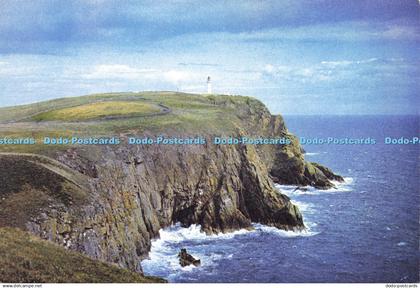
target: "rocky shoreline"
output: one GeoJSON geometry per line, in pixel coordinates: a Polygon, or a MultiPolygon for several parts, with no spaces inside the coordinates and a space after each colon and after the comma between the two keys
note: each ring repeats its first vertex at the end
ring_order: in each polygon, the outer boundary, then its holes
{"type": "MultiPolygon", "coordinates": [[[[236,136],[288,137],[293,140],[291,145],[205,145],[129,146],[102,146],[70,148],[62,151],[45,152],[45,156],[26,154],[0,154],[0,173],[5,181],[0,187],[1,198],[0,226],[14,226],[28,231],[40,237],[60,244],[71,250],[82,252],[92,258],[116,264],[121,267],[142,273],[140,261],[146,258],[151,246],[151,240],[159,236],[159,230],[178,222],[185,226],[198,223],[206,233],[228,232],[244,228],[251,228],[253,222],[288,230],[299,230],[304,228],[302,216],[298,209],[287,196],[280,193],[274,188],[274,183],[304,185],[327,189],[333,186],[331,180],[343,180],[329,169],[318,164],[306,162],[296,138],[289,133],[280,116],[272,116],[263,104],[245,106],[238,118],[244,115],[242,127],[237,127],[236,136]],[[18,214],[18,220],[14,221],[7,217],[8,211],[25,209],[29,206],[33,208],[27,213],[18,214]],[[22,207],[21,197],[29,202],[22,207]]],[[[150,131],[143,131],[142,135],[156,136],[150,131]]],[[[212,136],[204,128],[201,135],[212,136]]],[[[172,135],[170,131],[164,131],[165,135],[172,135]]]]}

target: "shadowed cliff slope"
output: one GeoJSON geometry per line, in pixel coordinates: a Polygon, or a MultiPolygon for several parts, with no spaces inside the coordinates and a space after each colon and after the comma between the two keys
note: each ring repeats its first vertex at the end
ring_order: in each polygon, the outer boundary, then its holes
{"type": "Polygon", "coordinates": [[[0,282],[5,283],[29,283],[33,282],[42,283],[87,283],[85,282],[108,283],[112,282],[119,283],[144,283],[165,282],[161,279],[152,277],[145,277],[131,271],[106,263],[93,260],[79,253],[69,251],[53,243],[40,239],[20,230],[12,228],[0,228],[0,282]]]}

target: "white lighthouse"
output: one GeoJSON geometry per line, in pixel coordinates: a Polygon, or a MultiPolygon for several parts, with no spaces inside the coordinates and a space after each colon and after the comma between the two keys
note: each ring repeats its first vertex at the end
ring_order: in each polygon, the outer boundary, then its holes
{"type": "Polygon", "coordinates": [[[211,80],[210,76],[208,76],[207,81],[207,92],[208,94],[212,94],[212,89],[211,80]]]}

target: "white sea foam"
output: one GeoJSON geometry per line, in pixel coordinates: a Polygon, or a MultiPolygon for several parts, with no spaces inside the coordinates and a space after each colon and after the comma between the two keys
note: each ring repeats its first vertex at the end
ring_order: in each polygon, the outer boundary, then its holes
{"type": "Polygon", "coordinates": [[[149,259],[142,260],[142,266],[145,274],[158,275],[165,277],[170,281],[177,277],[181,273],[190,273],[198,269],[216,265],[218,261],[225,258],[229,259],[233,257],[233,253],[223,257],[223,253],[211,253],[204,247],[210,245],[223,245],[223,241],[230,239],[238,235],[249,235],[258,236],[258,234],[270,234],[286,238],[297,237],[306,237],[318,234],[317,232],[313,232],[312,228],[317,225],[310,223],[305,223],[307,229],[302,231],[286,231],[253,222],[253,230],[242,229],[231,233],[207,235],[201,231],[200,225],[192,225],[186,228],[178,224],[159,230],[160,238],[152,241],[152,246],[149,255],[149,259]],[[179,251],[184,245],[188,248],[188,252],[201,260],[201,266],[197,267],[191,265],[184,267],[180,267],[177,255],[179,251]]]}
{"type": "Polygon", "coordinates": [[[306,151],[305,156],[313,156],[318,155],[321,153],[315,152],[307,152],[306,151]]]}
{"type": "Polygon", "coordinates": [[[314,212],[313,208],[313,204],[308,203],[300,201],[294,200],[292,198],[291,202],[295,205],[298,206],[301,213],[308,214],[306,213],[312,214],[314,212]]]}
{"type": "Polygon", "coordinates": [[[207,235],[201,231],[201,225],[192,225],[189,227],[182,227],[179,223],[172,226],[159,230],[160,238],[153,240],[151,249],[148,259],[142,261],[142,266],[145,272],[149,274],[165,276],[170,281],[180,273],[189,273],[201,267],[213,266],[222,258],[222,254],[213,253],[209,253],[201,247],[205,241],[207,245],[217,245],[216,242],[230,239],[238,235],[249,233],[253,231],[242,229],[231,233],[207,235]],[[198,267],[191,265],[184,267],[180,267],[177,255],[179,251],[184,245],[188,247],[188,251],[196,258],[200,259],[202,264],[198,267]]]}
{"type": "Polygon", "coordinates": [[[330,181],[336,186],[331,188],[323,190],[324,189],[319,189],[309,186],[305,186],[301,187],[294,185],[280,185],[276,184],[276,187],[283,193],[289,196],[296,195],[318,195],[326,193],[348,192],[352,191],[353,178],[349,177],[345,177],[344,182],[334,181],[330,181]]]}
{"type": "Polygon", "coordinates": [[[180,223],[174,225],[159,231],[160,235],[160,239],[155,241],[164,241],[174,243],[179,243],[187,240],[191,241],[198,240],[202,240],[219,239],[224,238],[226,239],[234,237],[236,235],[247,233],[249,232],[249,230],[243,229],[229,233],[223,233],[208,235],[201,231],[201,225],[196,225],[194,224],[188,227],[182,227],[180,223]]]}
{"type": "MultiPolygon", "coordinates": [[[[171,281],[182,273],[192,273],[197,269],[214,266],[223,258],[231,259],[234,254],[229,254],[224,258],[223,253],[211,253],[206,247],[210,247],[213,245],[223,245],[223,241],[231,239],[239,235],[249,235],[252,237],[265,234],[270,234],[285,238],[302,237],[309,237],[319,234],[314,228],[318,225],[310,221],[307,216],[314,213],[314,208],[313,204],[300,201],[293,199],[292,203],[296,204],[304,215],[306,229],[301,231],[287,231],[256,223],[253,223],[253,230],[242,229],[234,232],[208,235],[201,231],[201,225],[192,225],[189,227],[183,227],[178,224],[159,230],[160,238],[152,241],[152,246],[149,255],[149,259],[142,261],[142,265],[145,272],[149,274],[162,276],[171,281]],[[184,267],[180,267],[177,255],[180,249],[185,246],[194,257],[201,259],[201,266],[197,267],[192,265],[184,267]]],[[[306,194],[314,194],[350,191],[353,178],[345,178],[345,183],[333,183],[338,187],[326,190],[321,190],[310,187],[306,187],[305,191],[297,190],[295,185],[277,185],[281,192],[292,197],[297,195],[306,194]]]]}
{"type": "MultiPolygon", "coordinates": [[[[180,243],[187,240],[198,240],[205,239],[205,234],[200,232],[200,226],[196,225],[192,225],[187,228],[182,228],[180,224],[175,225],[164,229],[159,230],[160,238],[152,241],[151,251],[149,253],[149,259],[148,259],[142,261],[142,266],[145,273],[155,275],[159,275],[167,278],[169,281],[179,273],[186,273],[191,272],[198,267],[192,265],[181,267],[177,255],[181,247],[180,243]]],[[[193,256],[200,259],[204,256],[189,249],[189,253],[193,254],[193,256]]]]}
{"type": "Polygon", "coordinates": [[[297,187],[296,185],[285,185],[275,184],[275,187],[282,193],[288,196],[289,196],[293,195],[297,187]]]}
{"type": "Polygon", "coordinates": [[[255,232],[259,233],[263,232],[264,233],[268,233],[277,235],[283,237],[291,238],[292,237],[306,237],[313,236],[319,234],[319,232],[312,231],[312,228],[317,225],[315,225],[314,224],[309,222],[310,223],[305,223],[306,228],[305,230],[297,231],[287,231],[275,228],[275,227],[268,226],[256,223],[253,224],[254,228],[255,228],[255,232]]]}
{"type": "MultiPolygon", "coordinates": [[[[188,227],[183,227],[178,223],[172,226],[159,230],[160,238],[152,241],[152,250],[156,247],[165,246],[165,244],[176,244],[181,243],[185,241],[199,242],[204,240],[209,241],[216,241],[226,239],[230,239],[238,235],[241,235],[253,233],[257,233],[262,231],[267,232],[267,231],[274,232],[281,235],[284,231],[287,237],[292,233],[297,236],[308,236],[309,230],[303,231],[286,231],[272,227],[256,223],[252,224],[253,228],[252,230],[242,229],[232,232],[207,235],[207,234],[201,231],[201,226],[194,224],[188,227]]],[[[307,227],[312,227],[312,224],[308,224],[307,227]]]]}

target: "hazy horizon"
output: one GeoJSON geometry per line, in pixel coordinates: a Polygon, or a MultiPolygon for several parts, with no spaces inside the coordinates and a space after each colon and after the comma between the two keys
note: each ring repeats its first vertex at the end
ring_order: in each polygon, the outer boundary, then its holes
{"type": "Polygon", "coordinates": [[[264,102],[273,114],[292,115],[419,115],[418,79],[420,72],[420,6],[418,0],[320,1],[178,1],[80,1],[13,1],[0,1],[0,107],[31,103],[58,98],[119,91],[168,90],[190,93],[205,92],[207,76],[212,76],[213,92],[253,96],[264,102]]]}
{"type": "MultiPolygon", "coordinates": [[[[273,115],[279,115],[289,117],[314,116],[322,117],[339,116],[413,116],[420,117],[419,113],[409,114],[406,113],[402,114],[324,114],[300,114],[280,113],[276,113],[272,112],[269,106],[265,103],[264,103],[273,115]]],[[[17,107],[21,106],[32,105],[42,102],[52,101],[67,98],[75,98],[94,95],[101,94],[108,94],[106,93],[93,93],[91,94],[72,96],[67,96],[36,101],[34,102],[23,103],[15,105],[1,106],[0,105],[0,109],[4,108],[4,109],[17,107]]],[[[193,93],[180,91],[161,90],[161,91],[156,90],[156,91],[152,90],[148,91],[147,90],[143,91],[135,91],[137,92],[129,91],[123,91],[109,92],[112,93],[120,94],[129,93],[158,92],[169,92],[191,94],[195,94],[193,93]]],[[[238,96],[253,97],[259,100],[262,100],[250,95],[238,95],[227,95],[230,96],[238,96]]],[[[203,93],[194,93],[198,95],[207,95],[209,94],[203,93]]],[[[224,94],[214,94],[216,97],[224,94]]]]}

